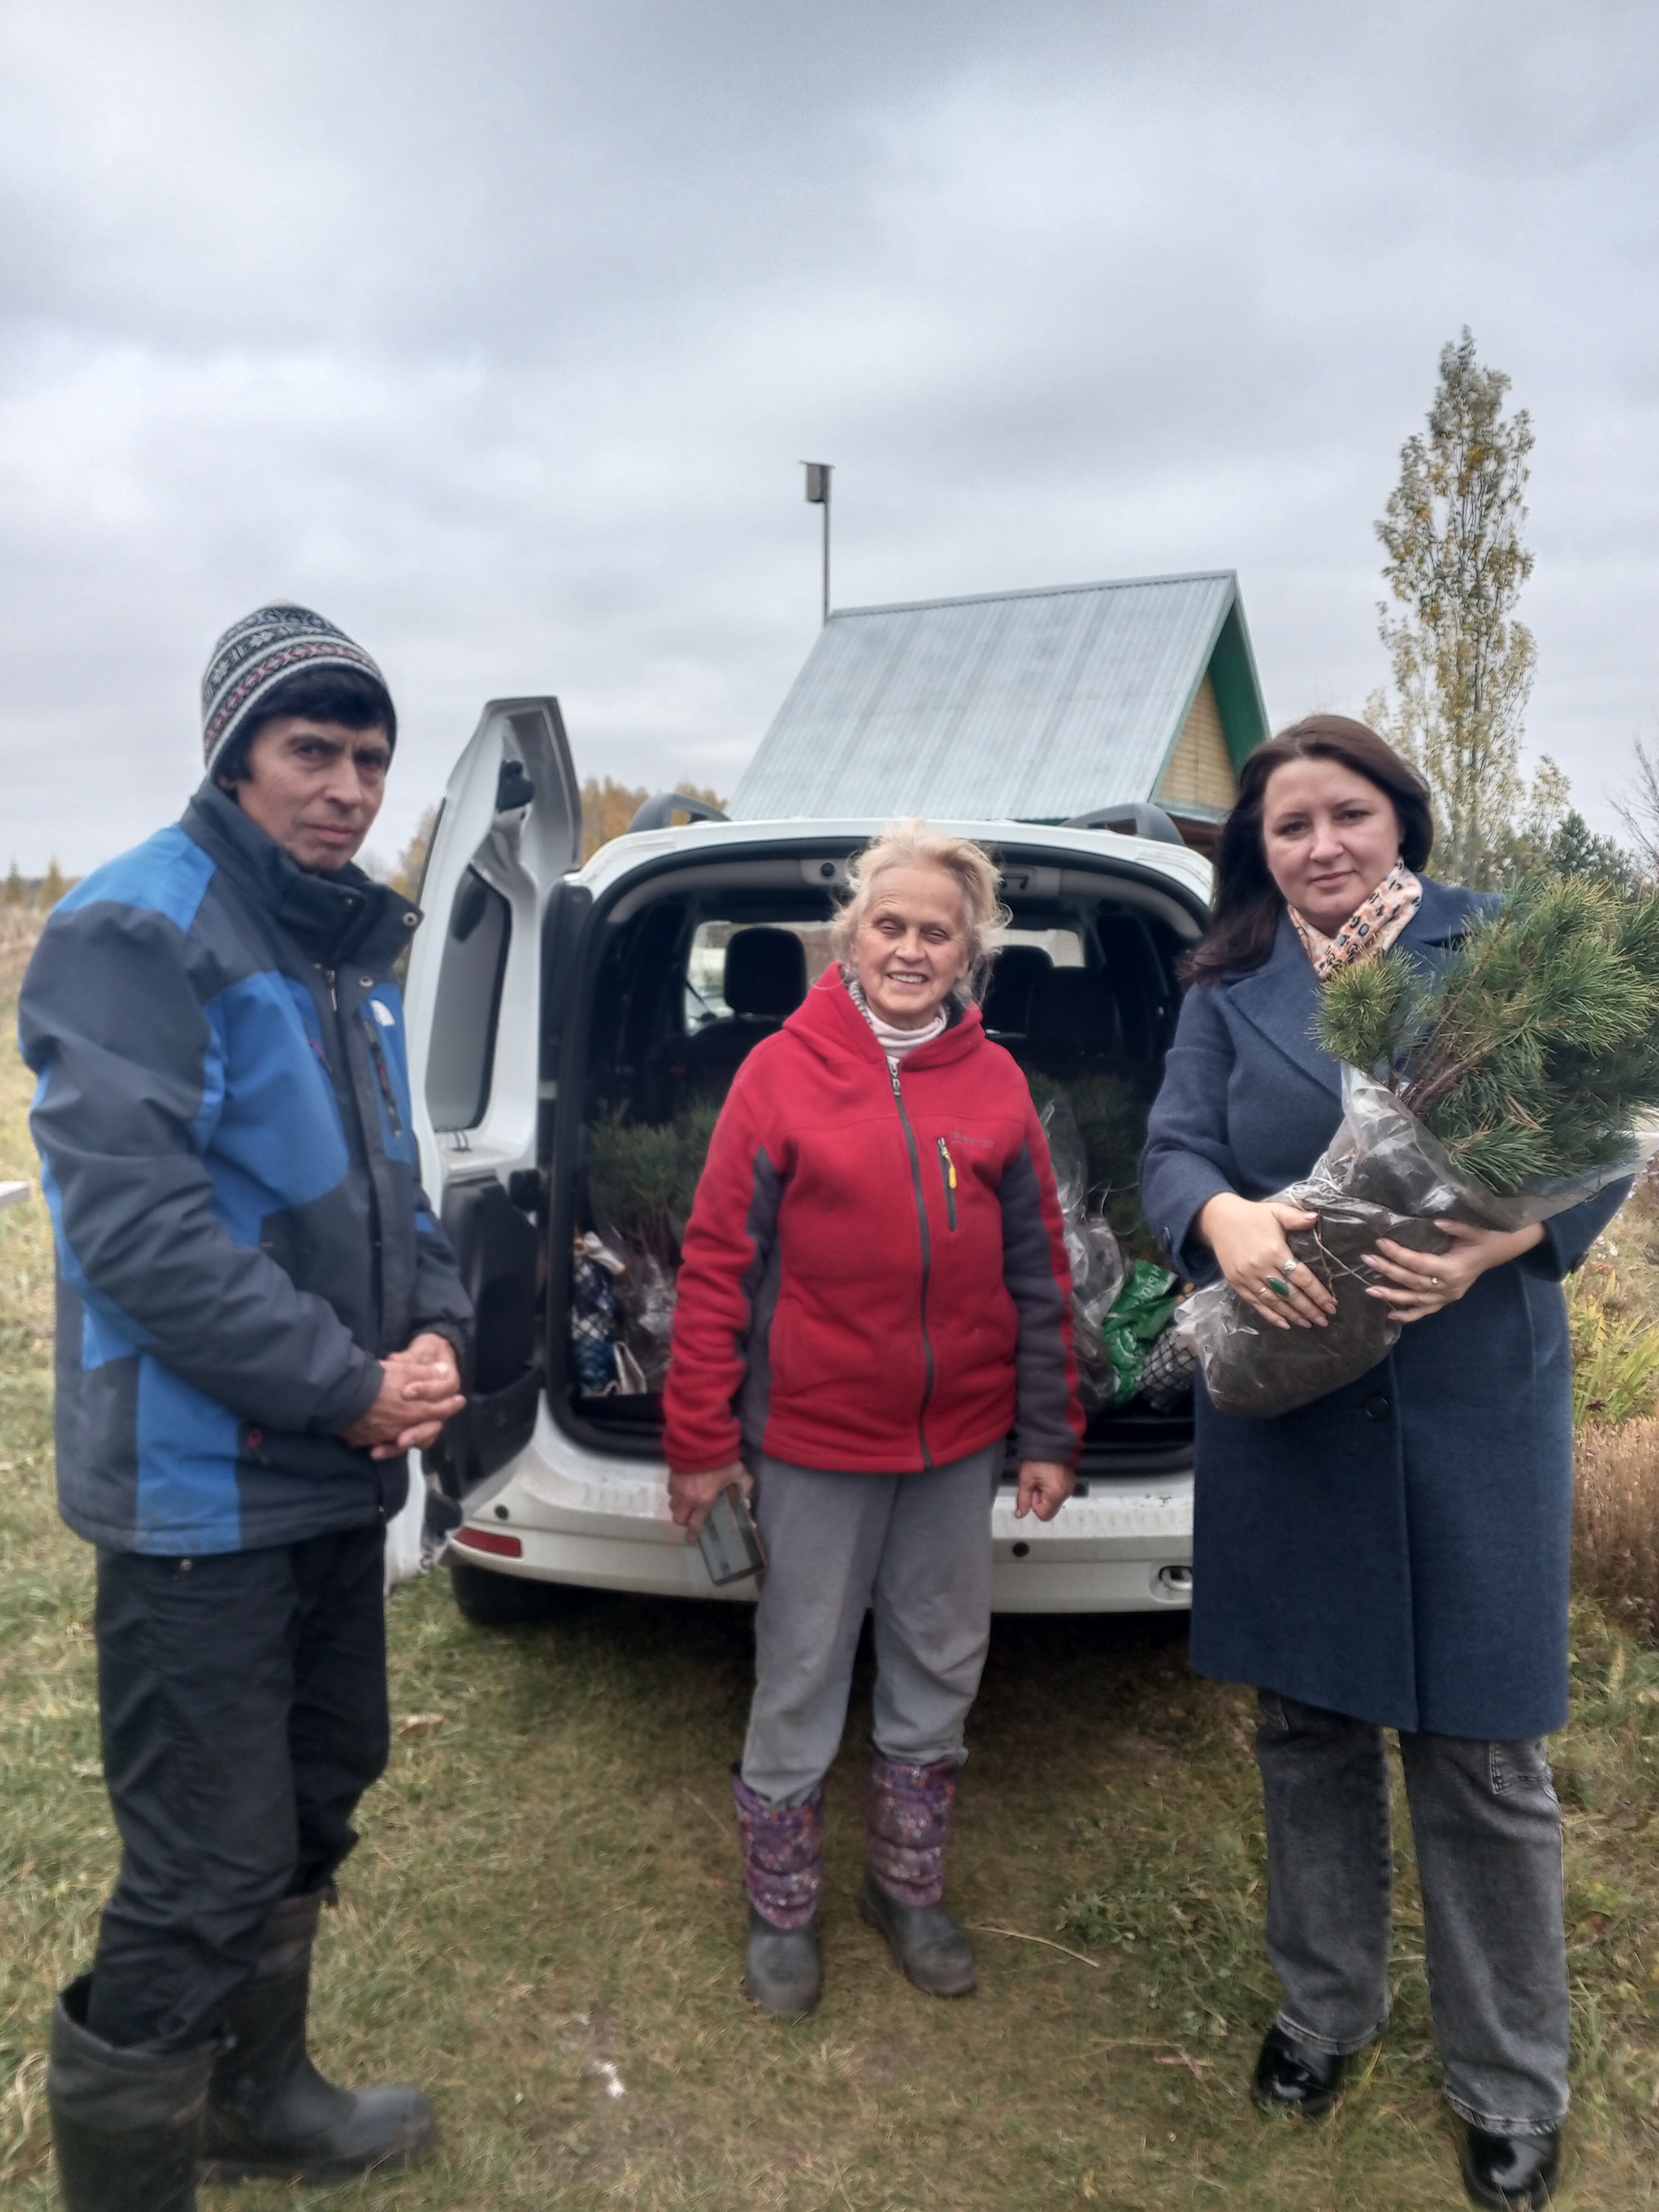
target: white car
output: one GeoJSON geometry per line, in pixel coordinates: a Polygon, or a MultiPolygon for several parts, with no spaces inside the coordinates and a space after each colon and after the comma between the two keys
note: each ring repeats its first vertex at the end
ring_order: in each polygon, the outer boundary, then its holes
{"type": "MultiPolygon", "coordinates": [[[[776,1027],[828,957],[823,934],[849,859],[882,824],[871,821],[738,822],[714,817],[672,828],[665,798],[580,869],[580,799],[556,700],[492,702],[451,778],[430,851],[407,988],[411,1085],[424,1182],[456,1247],[479,1317],[471,1403],[427,1462],[459,1512],[446,1557],[463,1612],[483,1621],[527,1617],[562,1583],[697,1598],[753,1599],[752,1581],[715,1588],[668,1512],[659,1402],[640,1362],[608,1352],[605,1388],[572,1347],[573,1248],[593,1219],[587,1165],[595,1131],[665,1122],[698,1085],[716,1097],[748,1047],[776,1027]],[[733,962],[729,947],[750,931],[765,933],[733,962]]],[[[951,820],[939,825],[982,841],[1000,855],[1012,921],[986,1006],[988,1024],[1029,1070],[1061,1084],[1103,1069],[1152,1091],[1176,1014],[1176,961],[1205,927],[1211,868],[1154,809],[1127,810],[1138,836],[1107,827],[951,820]]],[[[1075,1494],[1050,1524],[1014,1521],[1011,1477],[993,1510],[995,1605],[1002,1612],[1154,1610],[1191,1601],[1191,1418],[1131,1407],[1091,1419],[1075,1494]]]]}

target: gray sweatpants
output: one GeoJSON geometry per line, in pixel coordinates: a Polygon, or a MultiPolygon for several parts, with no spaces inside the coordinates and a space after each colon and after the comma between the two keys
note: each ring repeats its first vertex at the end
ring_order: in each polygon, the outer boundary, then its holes
{"type": "Polygon", "coordinates": [[[1000,1443],[936,1470],[894,1475],[804,1469],[763,1456],[757,1467],[755,1510],[768,1559],[757,1612],[757,1682],[740,1773],[745,1784],[773,1808],[802,1802],[828,1771],[840,1746],[859,1636],[866,1608],[873,1608],[877,1668],[872,1731],[877,1749],[890,1759],[919,1765],[963,1758],[964,1720],[978,1689],[989,1641],[992,1557],[990,1510],[1003,1455],[1000,1443]]]}

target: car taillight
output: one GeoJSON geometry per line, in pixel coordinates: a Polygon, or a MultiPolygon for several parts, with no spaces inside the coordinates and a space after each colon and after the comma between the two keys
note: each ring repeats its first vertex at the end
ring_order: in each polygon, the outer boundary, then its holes
{"type": "Polygon", "coordinates": [[[515,1559],[523,1557],[522,1541],[516,1536],[487,1529],[464,1526],[454,1532],[451,1540],[457,1545],[485,1553],[515,1559]]]}

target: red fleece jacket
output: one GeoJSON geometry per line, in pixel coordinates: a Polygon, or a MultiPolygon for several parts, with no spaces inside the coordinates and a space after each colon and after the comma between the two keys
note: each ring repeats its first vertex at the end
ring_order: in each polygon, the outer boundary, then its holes
{"type": "Polygon", "coordinates": [[[667,1459],[676,1470],[700,1473],[734,1462],[742,1442],[793,1465],[896,1474],[948,1464],[1016,1431],[1021,1458],[1073,1464],[1083,1431],[1073,1348],[1069,1269],[1049,1153],[1019,1066],[987,1037],[975,1006],[938,1038],[903,1056],[896,1076],[834,969],[777,1034],[759,1044],[740,1067],[715,1131],[686,1234],[665,1405],[667,1459]]]}

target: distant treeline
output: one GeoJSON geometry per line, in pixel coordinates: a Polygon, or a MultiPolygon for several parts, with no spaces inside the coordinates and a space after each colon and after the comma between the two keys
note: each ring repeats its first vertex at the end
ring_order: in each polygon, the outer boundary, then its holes
{"type": "Polygon", "coordinates": [[[50,911],[80,879],[64,876],[54,855],[44,877],[34,878],[23,875],[14,859],[8,875],[0,883],[0,907],[31,910],[43,914],[50,911]]]}

